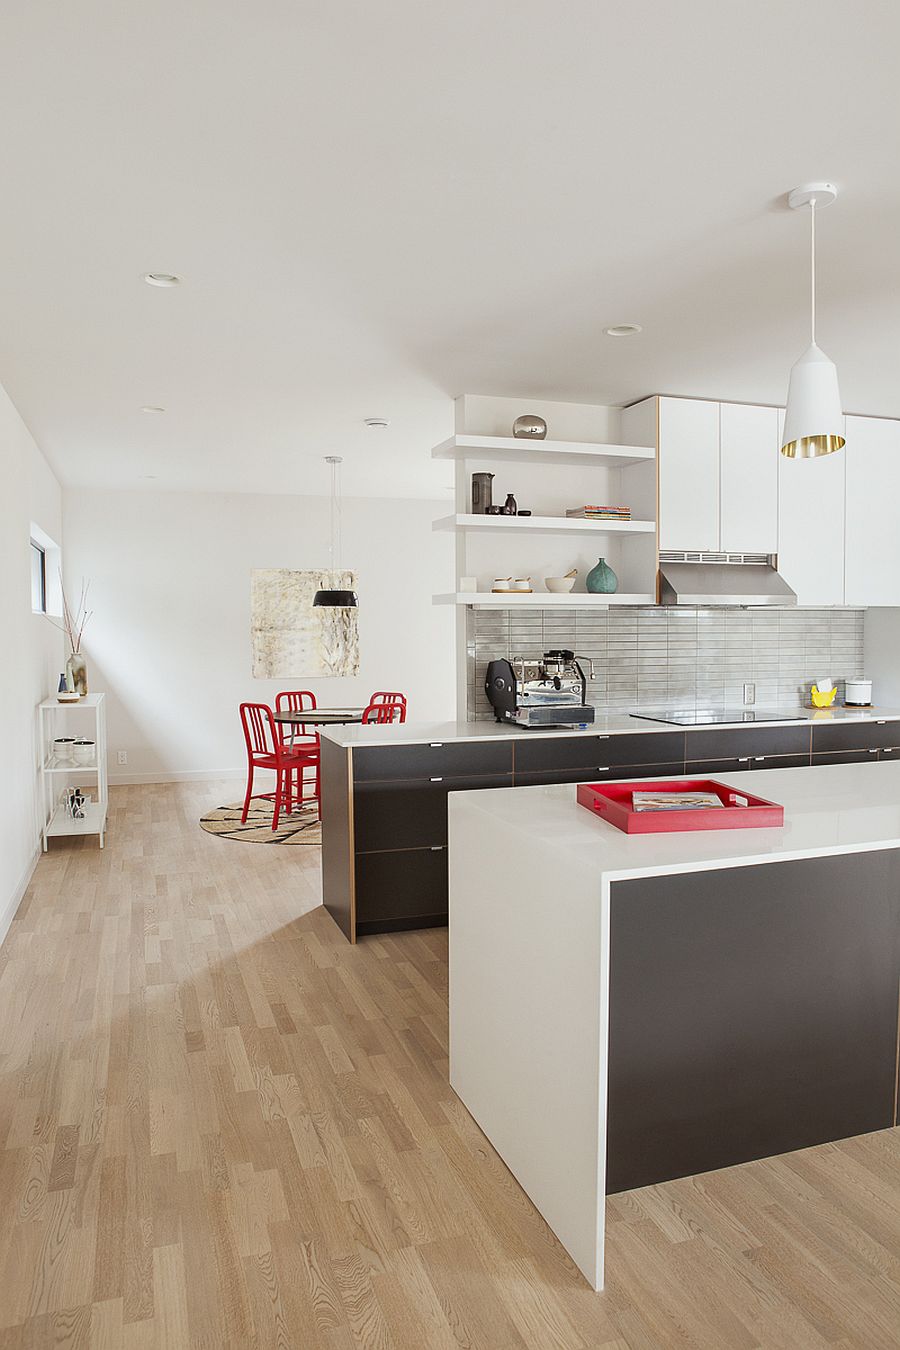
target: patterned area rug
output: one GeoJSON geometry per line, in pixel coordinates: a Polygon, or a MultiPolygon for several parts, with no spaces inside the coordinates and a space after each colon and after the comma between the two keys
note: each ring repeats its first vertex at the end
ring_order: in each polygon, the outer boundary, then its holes
{"type": "Polygon", "coordinates": [[[288,816],[282,810],[277,831],[271,829],[274,807],[272,802],[254,797],[251,801],[246,823],[241,824],[242,802],[219,807],[202,817],[199,823],[203,830],[220,837],[248,842],[289,845],[321,845],[321,826],[315,808],[308,805],[288,816]]]}

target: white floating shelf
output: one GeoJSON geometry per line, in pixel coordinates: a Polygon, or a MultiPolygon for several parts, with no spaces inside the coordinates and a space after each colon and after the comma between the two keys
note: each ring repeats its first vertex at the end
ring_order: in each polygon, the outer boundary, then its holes
{"type": "Polygon", "coordinates": [[[611,606],[647,606],[656,604],[656,596],[651,593],[627,593],[619,592],[608,595],[581,593],[554,594],[542,591],[533,593],[515,592],[504,594],[488,593],[453,593],[436,595],[433,603],[479,607],[514,608],[607,608],[611,606]]]}
{"type": "Polygon", "coordinates": [[[509,531],[527,531],[549,533],[565,533],[572,532],[608,535],[653,534],[656,529],[656,522],[648,520],[592,520],[581,518],[534,516],[529,517],[473,514],[456,514],[435,521],[432,528],[436,531],[463,529],[509,531]]]}
{"type": "Polygon", "coordinates": [[[46,831],[48,836],[56,836],[90,834],[104,835],[107,807],[105,802],[90,801],[85,808],[85,817],[81,819],[74,819],[68,816],[64,807],[60,805],[53,813],[46,831]]]}
{"type": "Polygon", "coordinates": [[[609,467],[622,467],[656,459],[656,448],[584,442],[547,440],[533,441],[510,437],[498,437],[457,434],[432,449],[432,457],[438,459],[458,459],[485,458],[529,462],[583,463],[588,460],[609,467]]]}

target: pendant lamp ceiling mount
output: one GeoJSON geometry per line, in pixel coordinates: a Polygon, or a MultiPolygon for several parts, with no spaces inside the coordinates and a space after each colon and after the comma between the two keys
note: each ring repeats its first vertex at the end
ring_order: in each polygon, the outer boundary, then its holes
{"type": "Polygon", "coordinates": [[[794,210],[813,204],[819,209],[828,206],[836,200],[838,193],[835,185],[828,182],[814,182],[797,187],[788,194],[788,206],[794,210]]]}

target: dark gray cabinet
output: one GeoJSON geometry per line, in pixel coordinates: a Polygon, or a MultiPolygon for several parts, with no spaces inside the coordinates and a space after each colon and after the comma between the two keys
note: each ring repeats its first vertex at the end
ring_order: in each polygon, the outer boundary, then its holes
{"type": "Polygon", "coordinates": [[[858,722],[857,721],[813,723],[812,728],[812,751],[814,756],[828,752],[862,751],[900,745],[900,723],[892,721],[858,722]]]}
{"type": "Polygon", "coordinates": [[[829,723],[623,732],[614,734],[561,732],[550,736],[511,732],[502,739],[360,746],[347,750],[322,737],[323,886],[326,907],[352,941],[359,934],[445,924],[447,908],[447,794],[451,791],[688,774],[699,777],[808,765],[900,758],[900,722],[829,723]]]}
{"type": "Polygon", "coordinates": [[[530,739],[519,737],[514,742],[514,771],[516,776],[546,772],[555,773],[572,769],[594,769],[600,766],[624,771],[635,766],[676,763],[683,766],[685,756],[683,731],[606,734],[562,735],[557,738],[537,737],[530,739]]]}
{"type": "Polygon", "coordinates": [[[637,764],[627,768],[604,765],[595,765],[559,770],[548,770],[530,773],[516,772],[514,780],[516,786],[533,786],[563,783],[611,780],[626,778],[653,778],[668,775],[680,775],[685,771],[682,760],[665,763],[637,764]]]}
{"type": "Polygon", "coordinates": [[[447,793],[452,790],[470,790],[513,786],[512,774],[468,777],[440,777],[408,781],[355,782],[353,795],[355,847],[357,853],[363,853],[445,845],[447,841],[447,793]]]}
{"type": "Polygon", "coordinates": [[[356,916],[355,930],[358,935],[446,925],[448,883],[446,846],[410,849],[400,852],[379,852],[357,855],[355,868],[356,916]]]}
{"type": "Polygon", "coordinates": [[[511,773],[513,769],[513,741],[507,739],[464,742],[436,742],[425,744],[367,747],[357,747],[353,749],[354,782],[402,780],[427,780],[434,776],[466,776],[511,773]]]}
{"type": "Polygon", "coordinates": [[[752,724],[745,727],[687,730],[685,757],[688,762],[774,755],[805,755],[808,763],[810,752],[810,725],[760,725],[752,724]]]}

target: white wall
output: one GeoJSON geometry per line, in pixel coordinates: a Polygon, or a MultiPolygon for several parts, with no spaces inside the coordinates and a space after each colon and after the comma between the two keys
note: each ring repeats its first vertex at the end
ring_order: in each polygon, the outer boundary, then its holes
{"type": "Polygon", "coordinates": [[[883,707],[900,708],[900,608],[879,608],[867,609],[865,620],[865,671],[860,673],[873,680],[873,702],[883,707]]]}
{"type": "Polygon", "coordinates": [[[41,821],[37,704],[55,689],[64,660],[63,637],[43,616],[32,614],[30,576],[30,529],[32,522],[58,543],[61,537],[60,492],[58,483],[6,393],[0,388],[0,610],[0,629],[5,646],[0,667],[0,742],[3,746],[3,770],[0,776],[0,940],[5,934],[33,868],[39,846],[41,821]]]}
{"type": "Polygon", "coordinates": [[[447,589],[453,539],[431,532],[432,519],[446,512],[446,502],[384,499],[344,500],[342,565],[358,571],[361,674],[354,678],[256,680],[251,676],[249,595],[251,568],[317,568],[328,564],[329,514],[328,499],[282,495],[203,494],[73,489],[65,491],[66,573],[70,589],[89,578],[94,615],[84,639],[90,686],[109,694],[110,777],[115,781],[149,781],[242,771],[245,759],[237,705],[247,699],[272,702],[279,688],[311,688],[322,705],[362,704],[377,687],[407,692],[410,720],[448,719],[455,715],[453,611],[432,604],[432,593],[447,589]],[[129,754],[126,769],[116,763],[119,749],[129,754]]]}

